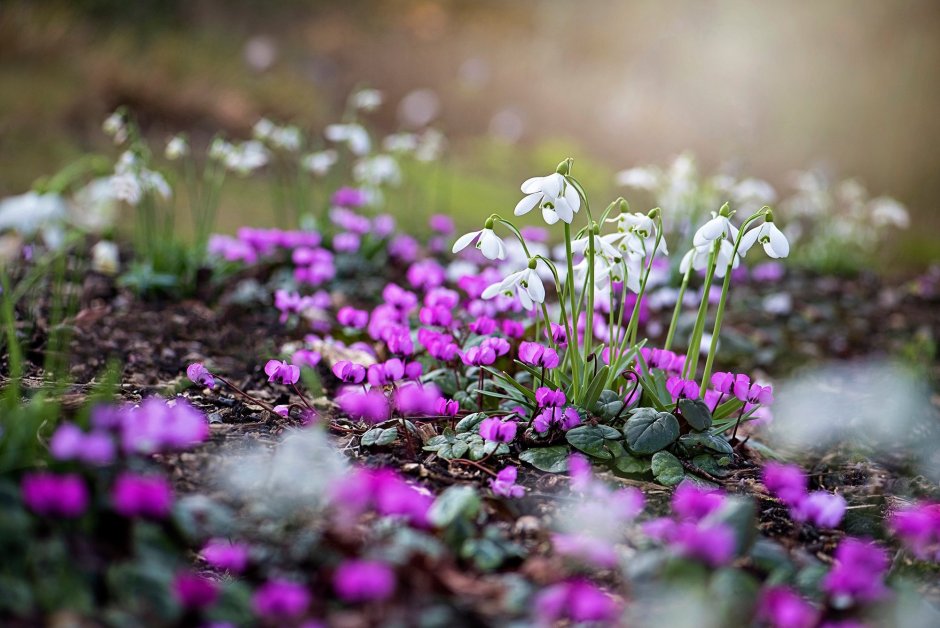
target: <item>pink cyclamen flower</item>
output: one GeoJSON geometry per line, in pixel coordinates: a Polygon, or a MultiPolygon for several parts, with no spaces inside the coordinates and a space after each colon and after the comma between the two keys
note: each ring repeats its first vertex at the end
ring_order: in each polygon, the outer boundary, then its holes
{"type": "Polygon", "coordinates": [[[465,365],[472,366],[492,365],[496,360],[497,355],[493,348],[485,346],[475,346],[460,354],[461,359],[465,365]]]}
{"type": "Polygon", "coordinates": [[[424,325],[430,326],[449,327],[453,321],[453,315],[450,309],[443,306],[434,306],[432,307],[422,307],[419,312],[419,321],[424,325]]]}
{"type": "Polygon", "coordinates": [[[218,585],[214,582],[202,576],[188,572],[180,572],[174,578],[172,587],[174,598],[186,609],[200,609],[208,607],[214,604],[218,598],[220,593],[218,585]]]}
{"type": "Polygon", "coordinates": [[[440,397],[440,390],[433,384],[424,385],[417,383],[408,383],[397,388],[394,395],[395,407],[402,416],[432,415],[436,411],[437,401],[440,397]]]}
{"type": "Polygon", "coordinates": [[[549,586],[535,597],[533,610],[541,627],[554,625],[561,620],[569,620],[576,623],[595,622],[602,624],[611,624],[620,616],[620,606],[609,596],[593,584],[583,580],[573,580],[549,586]]]}
{"type": "Polygon", "coordinates": [[[490,348],[499,356],[507,355],[510,351],[511,347],[509,343],[506,339],[498,337],[488,337],[481,343],[481,347],[486,347],[490,348]]]}
{"type": "Polygon", "coordinates": [[[525,325],[518,321],[510,319],[504,319],[501,324],[501,327],[503,334],[510,338],[518,339],[524,336],[525,332],[525,325]]]}
{"type": "Polygon", "coordinates": [[[769,492],[789,506],[797,505],[806,495],[808,483],[807,477],[798,466],[770,462],[765,465],[762,474],[763,481],[769,492]]]}
{"type": "Polygon", "coordinates": [[[673,495],[671,505],[673,511],[679,518],[696,522],[701,520],[724,505],[726,500],[725,494],[719,490],[712,490],[701,488],[686,479],[676,489],[673,495]]]}
{"type": "Polygon", "coordinates": [[[715,390],[724,395],[731,394],[735,379],[735,374],[728,372],[717,372],[712,374],[710,383],[715,390]]]}
{"type": "Polygon", "coordinates": [[[24,475],[21,482],[21,490],[23,501],[28,508],[39,515],[69,518],[75,518],[81,516],[85,511],[89,502],[89,493],[84,480],[78,474],[70,474],[58,475],[47,472],[32,472],[24,475]]]}
{"type": "Polygon", "coordinates": [[[556,368],[559,364],[560,360],[556,351],[539,343],[529,342],[522,342],[519,347],[518,356],[520,361],[531,366],[552,369],[556,368]]]}
{"type": "Polygon", "coordinates": [[[666,383],[666,387],[668,391],[672,396],[674,400],[685,398],[692,399],[699,399],[699,385],[693,380],[687,380],[677,376],[671,376],[666,383]]]}
{"type": "Polygon", "coordinates": [[[348,208],[357,208],[363,206],[368,203],[368,193],[360,189],[349,187],[340,187],[332,196],[331,201],[334,206],[348,208]]]}
{"type": "Polygon", "coordinates": [[[836,606],[842,608],[861,602],[871,602],[882,598],[888,593],[883,578],[889,567],[889,559],[885,550],[873,543],[850,537],[843,539],[837,548],[834,556],[836,563],[823,580],[823,589],[831,595],[836,606]]]}
{"type": "Polygon", "coordinates": [[[192,363],[186,368],[187,376],[193,383],[211,388],[215,388],[216,382],[214,377],[206,368],[202,363],[192,363]]]}
{"type": "Polygon", "coordinates": [[[340,324],[350,328],[359,329],[365,328],[369,320],[369,313],[363,310],[359,310],[349,306],[343,306],[337,313],[337,320],[340,324]]]}
{"type": "Polygon", "coordinates": [[[58,460],[78,460],[88,465],[99,466],[110,464],[116,456],[116,447],[113,437],[109,433],[98,430],[86,433],[77,426],[70,423],[63,423],[55,432],[50,442],[50,454],[58,460]]]}
{"type": "Polygon", "coordinates": [[[283,580],[272,580],[261,586],[252,596],[252,608],[255,614],[267,620],[279,620],[284,621],[298,618],[306,613],[311,601],[310,594],[304,586],[294,582],[283,580]]]}
{"type": "Polygon", "coordinates": [[[523,486],[516,484],[518,469],[514,466],[507,466],[498,472],[497,477],[490,480],[491,487],[494,493],[503,497],[510,498],[519,498],[524,496],[526,490],[523,486]]]}
{"type": "Polygon", "coordinates": [[[305,349],[301,349],[294,353],[291,359],[293,364],[299,367],[314,368],[319,364],[322,359],[322,355],[319,352],[305,349]]]}
{"type": "Polygon", "coordinates": [[[550,323],[550,330],[546,330],[546,333],[558,347],[563,348],[567,345],[567,333],[565,327],[555,323],[550,323]]]}
{"type": "Polygon", "coordinates": [[[429,219],[429,223],[432,231],[444,235],[451,235],[455,230],[455,225],[453,219],[447,215],[439,214],[434,214],[429,219]]]}
{"type": "Polygon", "coordinates": [[[563,408],[555,406],[547,406],[540,411],[538,415],[533,419],[532,426],[537,433],[542,434],[548,431],[553,427],[566,431],[580,424],[581,418],[576,409],[572,407],[563,408]]]}
{"type": "Polygon", "coordinates": [[[757,618],[766,622],[773,628],[808,628],[816,625],[818,620],[819,612],[813,605],[794,591],[786,587],[776,586],[766,589],[761,595],[758,605],[757,618]]]}
{"type": "Polygon", "coordinates": [[[379,561],[357,560],[350,560],[341,564],[336,571],[333,578],[333,587],[340,599],[348,603],[380,601],[390,598],[394,593],[396,586],[396,580],[394,570],[388,565],[379,561]]]}
{"type": "Polygon", "coordinates": [[[166,451],[186,449],[208,438],[209,432],[208,422],[204,414],[189,404],[186,400],[179,398],[169,401],[154,396],[143,401],[137,408],[125,408],[119,413],[120,421],[119,427],[121,447],[128,454],[149,454],[166,451]]]}
{"type": "Polygon", "coordinates": [[[370,365],[367,370],[367,379],[370,385],[374,387],[381,387],[395,382],[402,379],[405,374],[405,368],[403,362],[397,358],[392,358],[383,363],[370,365]]]}
{"type": "Polygon", "coordinates": [[[349,390],[339,395],[336,400],[342,411],[352,418],[373,422],[380,422],[389,418],[390,410],[389,401],[383,392],[373,389],[361,392],[353,390],[349,390]]]}
{"type": "Polygon", "coordinates": [[[540,408],[547,407],[559,407],[564,405],[567,401],[566,397],[563,391],[549,388],[547,387],[539,387],[536,392],[536,399],[537,403],[540,408]]]}
{"type": "Polygon", "coordinates": [[[360,247],[361,243],[361,239],[358,234],[350,232],[336,234],[333,239],[333,248],[336,252],[349,253],[357,251],[360,247]]]}
{"type": "Polygon", "coordinates": [[[359,384],[366,378],[366,367],[345,360],[337,362],[333,365],[332,370],[333,374],[339,379],[348,384],[359,384]]]}
{"type": "Polygon", "coordinates": [[[922,503],[896,511],[889,517],[888,526],[892,533],[899,538],[907,549],[919,559],[940,562],[940,503],[922,503]]]}
{"type": "Polygon", "coordinates": [[[486,316],[482,316],[470,322],[469,327],[471,331],[479,335],[487,336],[493,333],[496,329],[497,322],[493,318],[486,316]]]}
{"type": "Polygon", "coordinates": [[[439,416],[455,417],[459,411],[459,403],[454,400],[449,400],[443,397],[441,397],[437,402],[436,410],[439,416]]]}
{"type": "Polygon", "coordinates": [[[507,443],[511,442],[516,436],[518,424],[514,421],[504,421],[498,417],[491,417],[481,422],[479,428],[480,436],[486,440],[494,442],[507,443]]]}
{"type": "Polygon", "coordinates": [[[165,478],[158,476],[146,476],[125,472],[118,476],[113,485],[111,495],[115,511],[128,518],[141,517],[156,519],[165,518],[170,512],[172,505],[172,489],[169,483],[165,478]]]}
{"type": "Polygon", "coordinates": [[[669,546],[680,555],[689,558],[700,560],[713,567],[717,567],[728,563],[733,559],[736,543],[733,530],[725,524],[704,525],[700,523],[680,522],[669,539],[669,546]]]}
{"type": "Polygon", "coordinates": [[[264,372],[268,375],[268,381],[288,385],[296,384],[300,377],[300,367],[281,361],[272,359],[267,362],[264,368],[264,372]]]}
{"type": "Polygon", "coordinates": [[[249,556],[248,547],[222,539],[212,539],[204,546],[201,552],[202,558],[209,564],[217,569],[229,571],[233,573],[242,573],[248,565],[249,556]]]}
{"type": "Polygon", "coordinates": [[[840,525],[846,511],[847,505],[846,501],[841,495],[833,494],[823,491],[815,491],[806,495],[790,509],[791,516],[794,520],[802,522],[808,521],[819,527],[826,528],[835,528],[840,525]]]}
{"type": "Polygon", "coordinates": [[[610,569],[617,566],[617,553],[614,543],[610,540],[605,538],[592,536],[585,533],[573,533],[571,534],[553,534],[551,538],[554,551],[558,555],[571,558],[605,569],[610,569]]]}

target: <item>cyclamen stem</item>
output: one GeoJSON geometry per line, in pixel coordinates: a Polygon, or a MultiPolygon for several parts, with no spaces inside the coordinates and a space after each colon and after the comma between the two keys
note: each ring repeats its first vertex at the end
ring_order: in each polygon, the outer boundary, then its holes
{"type": "Polygon", "coordinates": [[[670,350],[675,334],[679,316],[681,312],[684,296],[688,285],[692,270],[691,263],[683,277],[679,291],[671,322],[668,331],[664,346],[664,350],[670,350]]]}
{"type": "Polygon", "coordinates": [[[314,409],[302,392],[297,388],[296,384],[291,384],[291,387],[295,393],[299,396],[301,400],[306,407],[306,408],[310,410],[314,410],[314,409]]]}
{"type": "Polygon", "coordinates": [[[265,402],[253,397],[231,382],[221,376],[214,374],[215,379],[219,380],[235,392],[251,402],[262,407],[269,412],[273,414],[277,414],[273,407],[265,402]]]}
{"type": "Polygon", "coordinates": [[[457,463],[466,464],[473,466],[486,473],[494,477],[497,477],[497,473],[496,473],[475,461],[470,460],[461,458],[449,459],[449,462],[453,463],[457,463]]]}

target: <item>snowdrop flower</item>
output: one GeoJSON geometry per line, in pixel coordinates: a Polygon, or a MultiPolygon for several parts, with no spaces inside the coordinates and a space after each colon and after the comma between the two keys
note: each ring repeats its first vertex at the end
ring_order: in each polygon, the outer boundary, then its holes
{"type": "Polygon", "coordinates": [[[383,95],[379,90],[373,89],[362,89],[353,93],[350,98],[350,102],[354,108],[367,112],[376,110],[383,103],[383,95]]]}
{"type": "Polygon", "coordinates": [[[490,299],[500,294],[511,298],[514,292],[518,294],[519,299],[524,308],[528,310],[533,309],[535,303],[543,303],[545,299],[545,290],[541,279],[535,269],[535,264],[533,260],[528,268],[511,274],[501,281],[493,284],[486,288],[481,295],[483,299],[490,299]]]}
{"type": "Polygon", "coordinates": [[[428,129],[420,136],[418,144],[414,152],[414,158],[421,162],[430,162],[438,159],[445,149],[447,144],[446,136],[440,131],[435,129],[428,129]]]}
{"type": "Polygon", "coordinates": [[[294,126],[287,126],[283,127],[276,127],[268,139],[272,147],[291,152],[297,152],[300,148],[302,139],[300,130],[294,126]]]}
{"type": "Polygon", "coordinates": [[[490,225],[484,228],[484,229],[466,234],[457,239],[451,251],[455,254],[464,249],[476,239],[476,246],[487,259],[494,260],[498,259],[501,260],[506,258],[506,247],[504,242],[495,232],[490,225]]]}
{"type": "Polygon", "coordinates": [[[119,250],[117,244],[113,242],[105,240],[101,240],[94,245],[91,250],[92,259],[91,264],[92,269],[97,272],[108,275],[116,275],[119,269],[119,250]]]}
{"type": "Polygon", "coordinates": [[[189,147],[187,141],[183,136],[178,135],[171,138],[167,143],[164,154],[167,159],[173,161],[177,160],[185,156],[189,153],[189,147]]]}
{"type": "Polygon", "coordinates": [[[594,242],[594,250],[596,254],[604,255],[612,261],[618,261],[622,256],[621,252],[611,244],[611,240],[609,236],[602,237],[596,234],[591,234],[571,241],[572,252],[576,254],[583,254],[589,250],[590,242],[589,238],[593,238],[594,242]]]}
{"type": "Polygon", "coordinates": [[[330,149],[321,151],[304,156],[301,161],[302,167],[317,176],[323,176],[328,173],[331,168],[337,162],[338,156],[335,150],[330,149]]]}
{"type": "MultiPolygon", "coordinates": [[[[619,233],[603,236],[612,244],[619,240],[619,248],[622,253],[635,258],[643,258],[651,252],[645,242],[651,239],[655,241],[657,236],[655,219],[649,215],[638,212],[633,213],[622,213],[615,219],[608,220],[608,222],[617,222],[619,233]]],[[[668,255],[665,239],[661,239],[656,252],[664,255],[668,255]]]]}
{"type": "MultiPolygon", "coordinates": [[[[716,259],[715,277],[723,278],[726,272],[728,264],[732,261],[733,254],[732,270],[739,266],[741,257],[740,253],[734,251],[734,246],[726,239],[721,241],[716,259]]],[[[711,246],[706,244],[706,246],[696,247],[690,250],[683,258],[680,263],[680,272],[684,274],[688,270],[690,266],[697,271],[703,270],[708,266],[708,262],[711,252],[711,246]]]]}
{"type": "Polygon", "coordinates": [[[415,151],[418,146],[418,136],[412,133],[401,132],[387,136],[383,141],[383,149],[390,152],[409,153],[415,151]]]}
{"type": "Polygon", "coordinates": [[[562,174],[556,173],[543,177],[536,177],[528,179],[522,184],[521,189],[526,195],[515,207],[514,213],[517,217],[526,214],[538,206],[542,210],[543,218],[548,224],[556,224],[559,219],[569,224],[572,222],[574,214],[580,210],[580,196],[573,186],[569,185],[562,174]]]}
{"type": "Polygon", "coordinates": [[[106,135],[113,138],[115,144],[119,145],[126,141],[128,134],[126,125],[122,114],[118,112],[114,112],[106,118],[102,125],[102,128],[106,135]]]}
{"type": "Polygon", "coordinates": [[[890,225],[900,228],[909,228],[910,220],[907,209],[903,205],[893,198],[883,196],[874,199],[869,203],[872,221],[878,227],[890,225]]]}
{"type": "Polygon", "coordinates": [[[250,140],[237,146],[233,146],[224,156],[223,160],[226,168],[243,176],[248,174],[266,165],[269,160],[269,155],[268,151],[260,141],[254,140],[250,140]]]}
{"type": "Polygon", "coordinates": [[[693,245],[696,247],[701,247],[721,238],[725,238],[732,241],[736,239],[739,231],[731,223],[729,214],[726,204],[718,213],[712,212],[712,219],[707,222],[697,230],[693,238],[693,245]]]}
{"type": "Polygon", "coordinates": [[[774,225],[772,213],[768,210],[765,216],[765,221],[757,227],[751,229],[743,235],[739,248],[743,255],[756,243],[760,243],[769,257],[774,258],[786,258],[789,253],[789,243],[785,235],[774,225]]]}
{"type": "Polygon", "coordinates": [[[271,137],[277,127],[272,121],[267,118],[262,118],[256,122],[252,129],[252,136],[259,140],[266,140],[271,137]]]}
{"type": "Polygon", "coordinates": [[[364,155],[369,153],[371,149],[371,140],[368,133],[365,128],[358,124],[334,124],[326,127],[324,134],[327,139],[334,142],[347,144],[351,152],[357,155],[364,155]]]}

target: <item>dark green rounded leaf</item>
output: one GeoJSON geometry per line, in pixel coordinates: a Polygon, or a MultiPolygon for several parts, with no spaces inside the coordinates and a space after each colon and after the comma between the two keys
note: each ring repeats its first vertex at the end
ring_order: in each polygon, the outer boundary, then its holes
{"type": "Polygon", "coordinates": [[[634,412],[625,425],[624,432],[628,446],[634,453],[651,454],[666,448],[679,437],[679,425],[675,416],[667,412],[657,412],[648,408],[643,408],[649,412],[634,412]]]}
{"type": "Polygon", "coordinates": [[[683,398],[678,403],[681,414],[684,419],[693,429],[701,431],[710,428],[712,424],[712,415],[707,405],[700,399],[691,399],[683,398]]]}
{"type": "Polygon", "coordinates": [[[679,459],[671,453],[666,451],[659,451],[652,456],[651,467],[654,476],[659,483],[668,486],[674,486],[679,484],[685,476],[683,465],[679,459]]]}
{"type": "Polygon", "coordinates": [[[620,434],[617,430],[604,426],[583,425],[572,429],[566,433],[566,439],[571,445],[590,456],[606,460],[611,458],[612,454],[605,446],[606,440],[619,438],[620,434]]]}
{"type": "Polygon", "coordinates": [[[622,473],[633,474],[644,474],[651,470],[651,458],[644,456],[634,456],[628,453],[624,453],[614,459],[613,463],[615,468],[622,473]]]}
{"type": "Polygon", "coordinates": [[[565,445],[556,445],[558,446],[532,448],[524,451],[520,454],[519,459],[543,471],[555,473],[560,473],[567,470],[567,460],[570,453],[569,447],[565,445]]]}
{"type": "Polygon", "coordinates": [[[714,435],[708,432],[694,432],[682,436],[679,440],[680,444],[691,451],[709,451],[721,454],[733,454],[733,449],[729,443],[722,437],[714,435]]]}

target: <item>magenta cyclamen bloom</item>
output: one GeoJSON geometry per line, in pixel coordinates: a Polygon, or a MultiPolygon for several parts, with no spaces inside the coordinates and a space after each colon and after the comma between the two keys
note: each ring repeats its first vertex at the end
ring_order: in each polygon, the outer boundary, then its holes
{"type": "Polygon", "coordinates": [[[112,500],[115,511],[126,517],[142,517],[154,519],[161,519],[166,517],[170,512],[172,505],[172,489],[167,480],[159,476],[146,476],[125,472],[118,476],[112,488],[112,500]]]}
{"type": "Polygon", "coordinates": [[[717,567],[728,563],[733,559],[736,543],[733,530],[729,526],[722,524],[707,525],[702,522],[685,521],[676,523],[668,519],[651,521],[642,527],[649,536],[666,542],[670,549],[681,556],[701,561],[712,567],[717,567]]]}
{"type": "Polygon", "coordinates": [[[389,402],[385,394],[378,390],[361,391],[349,390],[339,395],[336,400],[343,412],[352,418],[373,422],[380,422],[389,418],[389,402]]]}
{"type": "Polygon", "coordinates": [[[737,374],[735,378],[732,388],[733,393],[739,400],[755,404],[761,404],[768,405],[773,403],[772,386],[762,386],[756,383],[751,384],[750,379],[746,374],[737,374]]]}
{"type": "Polygon", "coordinates": [[[97,431],[86,433],[77,426],[71,423],[63,423],[54,433],[50,442],[50,452],[53,457],[61,461],[78,460],[89,465],[100,466],[110,464],[114,460],[116,453],[116,446],[111,435],[102,431],[97,431]]]}
{"type": "Polygon", "coordinates": [[[333,587],[340,599],[349,603],[380,601],[390,598],[394,593],[396,585],[395,573],[391,567],[384,563],[376,561],[360,560],[349,560],[339,566],[333,578],[333,587]]]}
{"type": "Polygon", "coordinates": [[[503,497],[510,498],[519,498],[524,496],[526,490],[523,486],[516,484],[518,469],[514,466],[507,466],[497,473],[497,477],[490,480],[491,487],[494,493],[503,497]]]}
{"type": "Polygon", "coordinates": [[[405,374],[405,368],[403,362],[399,359],[393,358],[383,363],[370,365],[367,370],[367,379],[370,385],[374,387],[381,387],[392,383],[402,379],[405,374]]]}
{"type": "Polygon", "coordinates": [[[241,573],[247,567],[249,556],[248,547],[222,539],[212,539],[204,546],[201,552],[202,558],[210,565],[221,570],[225,570],[235,573],[241,573]]]}
{"type": "Polygon", "coordinates": [[[715,390],[724,395],[731,394],[735,380],[735,374],[728,372],[717,372],[712,374],[710,383],[715,390]]]}
{"type": "Polygon", "coordinates": [[[808,479],[798,466],[770,462],[765,465],[762,474],[763,481],[769,492],[789,506],[797,505],[806,495],[808,490],[808,479]]]}
{"type": "Polygon", "coordinates": [[[427,513],[433,501],[431,494],[416,488],[404,481],[393,471],[385,469],[381,470],[358,469],[353,473],[343,478],[332,487],[331,495],[333,505],[342,519],[348,522],[372,507],[381,515],[402,517],[412,525],[424,527],[428,524],[427,513]]]}
{"type": "Polygon", "coordinates": [[[687,480],[678,485],[673,495],[671,504],[673,512],[680,518],[696,522],[701,520],[724,505],[726,500],[724,493],[719,490],[711,490],[700,488],[687,480]]]}
{"type": "Polygon", "coordinates": [[[301,349],[294,353],[291,359],[293,364],[299,367],[313,368],[317,366],[322,359],[322,355],[318,352],[305,349],[301,349]]]}
{"type": "Polygon", "coordinates": [[[205,416],[183,399],[178,398],[169,402],[153,397],[145,400],[136,408],[123,408],[120,414],[120,439],[122,448],[126,453],[149,454],[164,451],[185,449],[205,440],[209,434],[208,422],[205,416]]]}
{"type": "Polygon", "coordinates": [[[539,387],[536,392],[536,399],[537,403],[540,408],[547,407],[559,407],[564,405],[567,401],[565,394],[562,390],[557,390],[546,387],[539,387]]]}
{"type": "Polygon", "coordinates": [[[455,225],[453,219],[447,215],[439,214],[434,214],[429,219],[429,224],[432,231],[444,235],[451,235],[455,230],[455,225]]]}
{"type": "Polygon", "coordinates": [[[503,334],[510,338],[518,339],[524,336],[525,332],[525,327],[521,322],[510,319],[504,319],[501,324],[501,327],[503,334]]]}
{"type": "Polygon", "coordinates": [[[337,320],[340,324],[350,328],[359,329],[365,328],[369,320],[369,313],[363,310],[359,310],[349,306],[343,306],[337,313],[337,320]]]}
{"type": "Polygon", "coordinates": [[[535,431],[541,435],[548,431],[553,427],[557,427],[563,431],[567,431],[581,423],[581,417],[575,408],[571,407],[564,408],[553,406],[549,406],[542,409],[539,413],[533,420],[532,425],[535,431]]]}
{"type": "Polygon", "coordinates": [[[847,536],[838,546],[834,556],[836,563],[824,579],[822,588],[831,595],[836,606],[842,608],[861,602],[875,601],[885,596],[887,592],[883,579],[889,565],[889,559],[885,550],[875,544],[847,536]]]}
{"type": "Polygon", "coordinates": [[[487,336],[493,333],[496,329],[497,323],[495,319],[485,316],[483,316],[476,319],[469,324],[470,330],[479,335],[487,336]]]}
{"type": "Polygon", "coordinates": [[[802,522],[808,521],[819,527],[826,528],[835,528],[840,525],[846,511],[847,503],[841,495],[833,494],[823,491],[815,491],[806,495],[790,509],[791,516],[794,520],[802,522]]]}
{"type": "Polygon", "coordinates": [[[417,383],[409,383],[396,388],[394,397],[396,409],[404,416],[433,415],[437,408],[437,402],[440,396],[440,390],[433,384],[422,385],[417,383]]]}
{"type": "Polygon", "coordinates": [[[264,372],[268,375],[268,381],[288,385],[296,384],[300,377],[300,367],[281,361],[272,359],[267,362],[264,368],[264,372]]]}
{"type": "Polygon", "coordinates": [[[32,511],[41,515],[68,518],[75,518],[81,516],[86,510],[89,500],[89,493],[84,480],[78,474],[70,474],[58,475],[46,472],[33,472],[24,475],[21,482],[21,491],[24,503],[32,511]]]}
{"type": "Polygon", "coordinates": [[[477,366],[492,365],[496,360],[497,355],[493,348],[486,346],[476,346],[469,349],[465,352],[459,353],[464,364],[470,366],[477,366]]]}
{"type": "Polygon", "coordinates": [[[611,598],[593,584],[582,580],[573,580],[553,585],[545,589],[536,596],[534,603],[534,612],[541,625],[548,626],[565,619],[578,623],[589,622],[598,622],[604,624],[614,622],[620,614],[620,606],[611,598]]]}
{"type": "Polygon", "coordinates": [[[334,206],[348,208],[357,208],[365,205],[368,201],[368,194],[364,191],[356,188],[346,187],[341,187],[332,196],[331,201],[334,206]]]}
{"type": "Polygon", "coordinates": [[[674,400],[685,398],[692,399],[699,399],[699,386],[695,381],[683,379],[678,376],[673,376],[667,379],[666,388],[672,396],[674,400]]]}
{"type": "Polygon", "coordinates": [[[211,388],[215,388],[216,384],[215,379],[211,373],[206,368],[202,363],[192,363],[187,368],[187,376],[193,383],[211,388]]]}
{"type": "Polygon", "coordinates": [[[757,618],[766,622],[774,628],[808,628],[817,624],[819,612],[814,606],[794,591],[788,588],[779,586],[767,588],[762,594],[758,605],[757,618]]]}
{"type": "Polygon", "coordinates": [[[192,609],[201,609],[213,605],[218,598],[220,591],[216,583],[202,576],[188,572],[181,572],[175,576],[172,587],[175,599],[185,608],[192,609]]]}
{"type": "Polygon", "coordinates": [[[685,362],[685,356],[679,356],[675,353],[669,350],[646,348],[641,348],[641,355],[649,368],[657,368],[663,371],[670,372],[678,372],[682,370],[685,362]]]}
{"type": "Polygon", "coordinates": [[[530,342],[522,342],[519,347],[518,355],[520,361],[531,366],[552,369],[556,368],[559,364],[559,357],[556,351],[538,343],[530,342]]]}
{"type": "Polygon", "coordinates": [[[498,337],[490,337],[481,342],[481,347],[487,347],[493,349],[497,356],[507,355],[511,351],[511,346],[506,339],[498,337]]]}
{"type": "Polygon", "coordinates": [[[419,321],[425,325],[432,326],[449,327],[453,321],[453,316],[451,310],[443,306],[434,306],[432,307],[422,307],[419,312],[419,321]]]}
{"type": "Polygon", "coordinates": [[[333,365],[332,370],[333,374],[339,379],[348,384],[359,384],[366,378],[366,369],[364,366],[343,360],[338,362],[333,365]]]}
{"type": "Polygon", "coordinates": [[[898,537],[909,551],[922,560],[932,560],[940,563],[940,503],[923,503],[894,512],[889,518],[888,525],[894,535],[898,537]]]}
{"type": "Polygon", "coordinates": [[[455,417],[459,411],[459,403],[454,400],[449,400],[442,397],[437,402],[436,410],[439,416],[455,417]]]}
{"type": "Polygon", "coordinates": [[[491,417],[481,422],[479,428],[480,436],[486,440],[495,442],[508,443],[512,441],[516,436],[518,424],[514,421],[504,421],[498,417],[491,417]]]}
{"type": "Polygon", "coordinates": [[[265,619],[272,620],[290,620],[302,616],[307,610],[311,602],[310,595],[305,587],[297,583],[284,580],[272,580],[261,586],[252,596],[252,608],[255,614],[265,619]]]}
{"type": "Polygon", "coordinates": [[[551,337],[556,346],[563,348],[567,345],[567,333],[564,327],[555,323],[550,323],[550,333],[546,330],[547,335],[551,337]]]}

